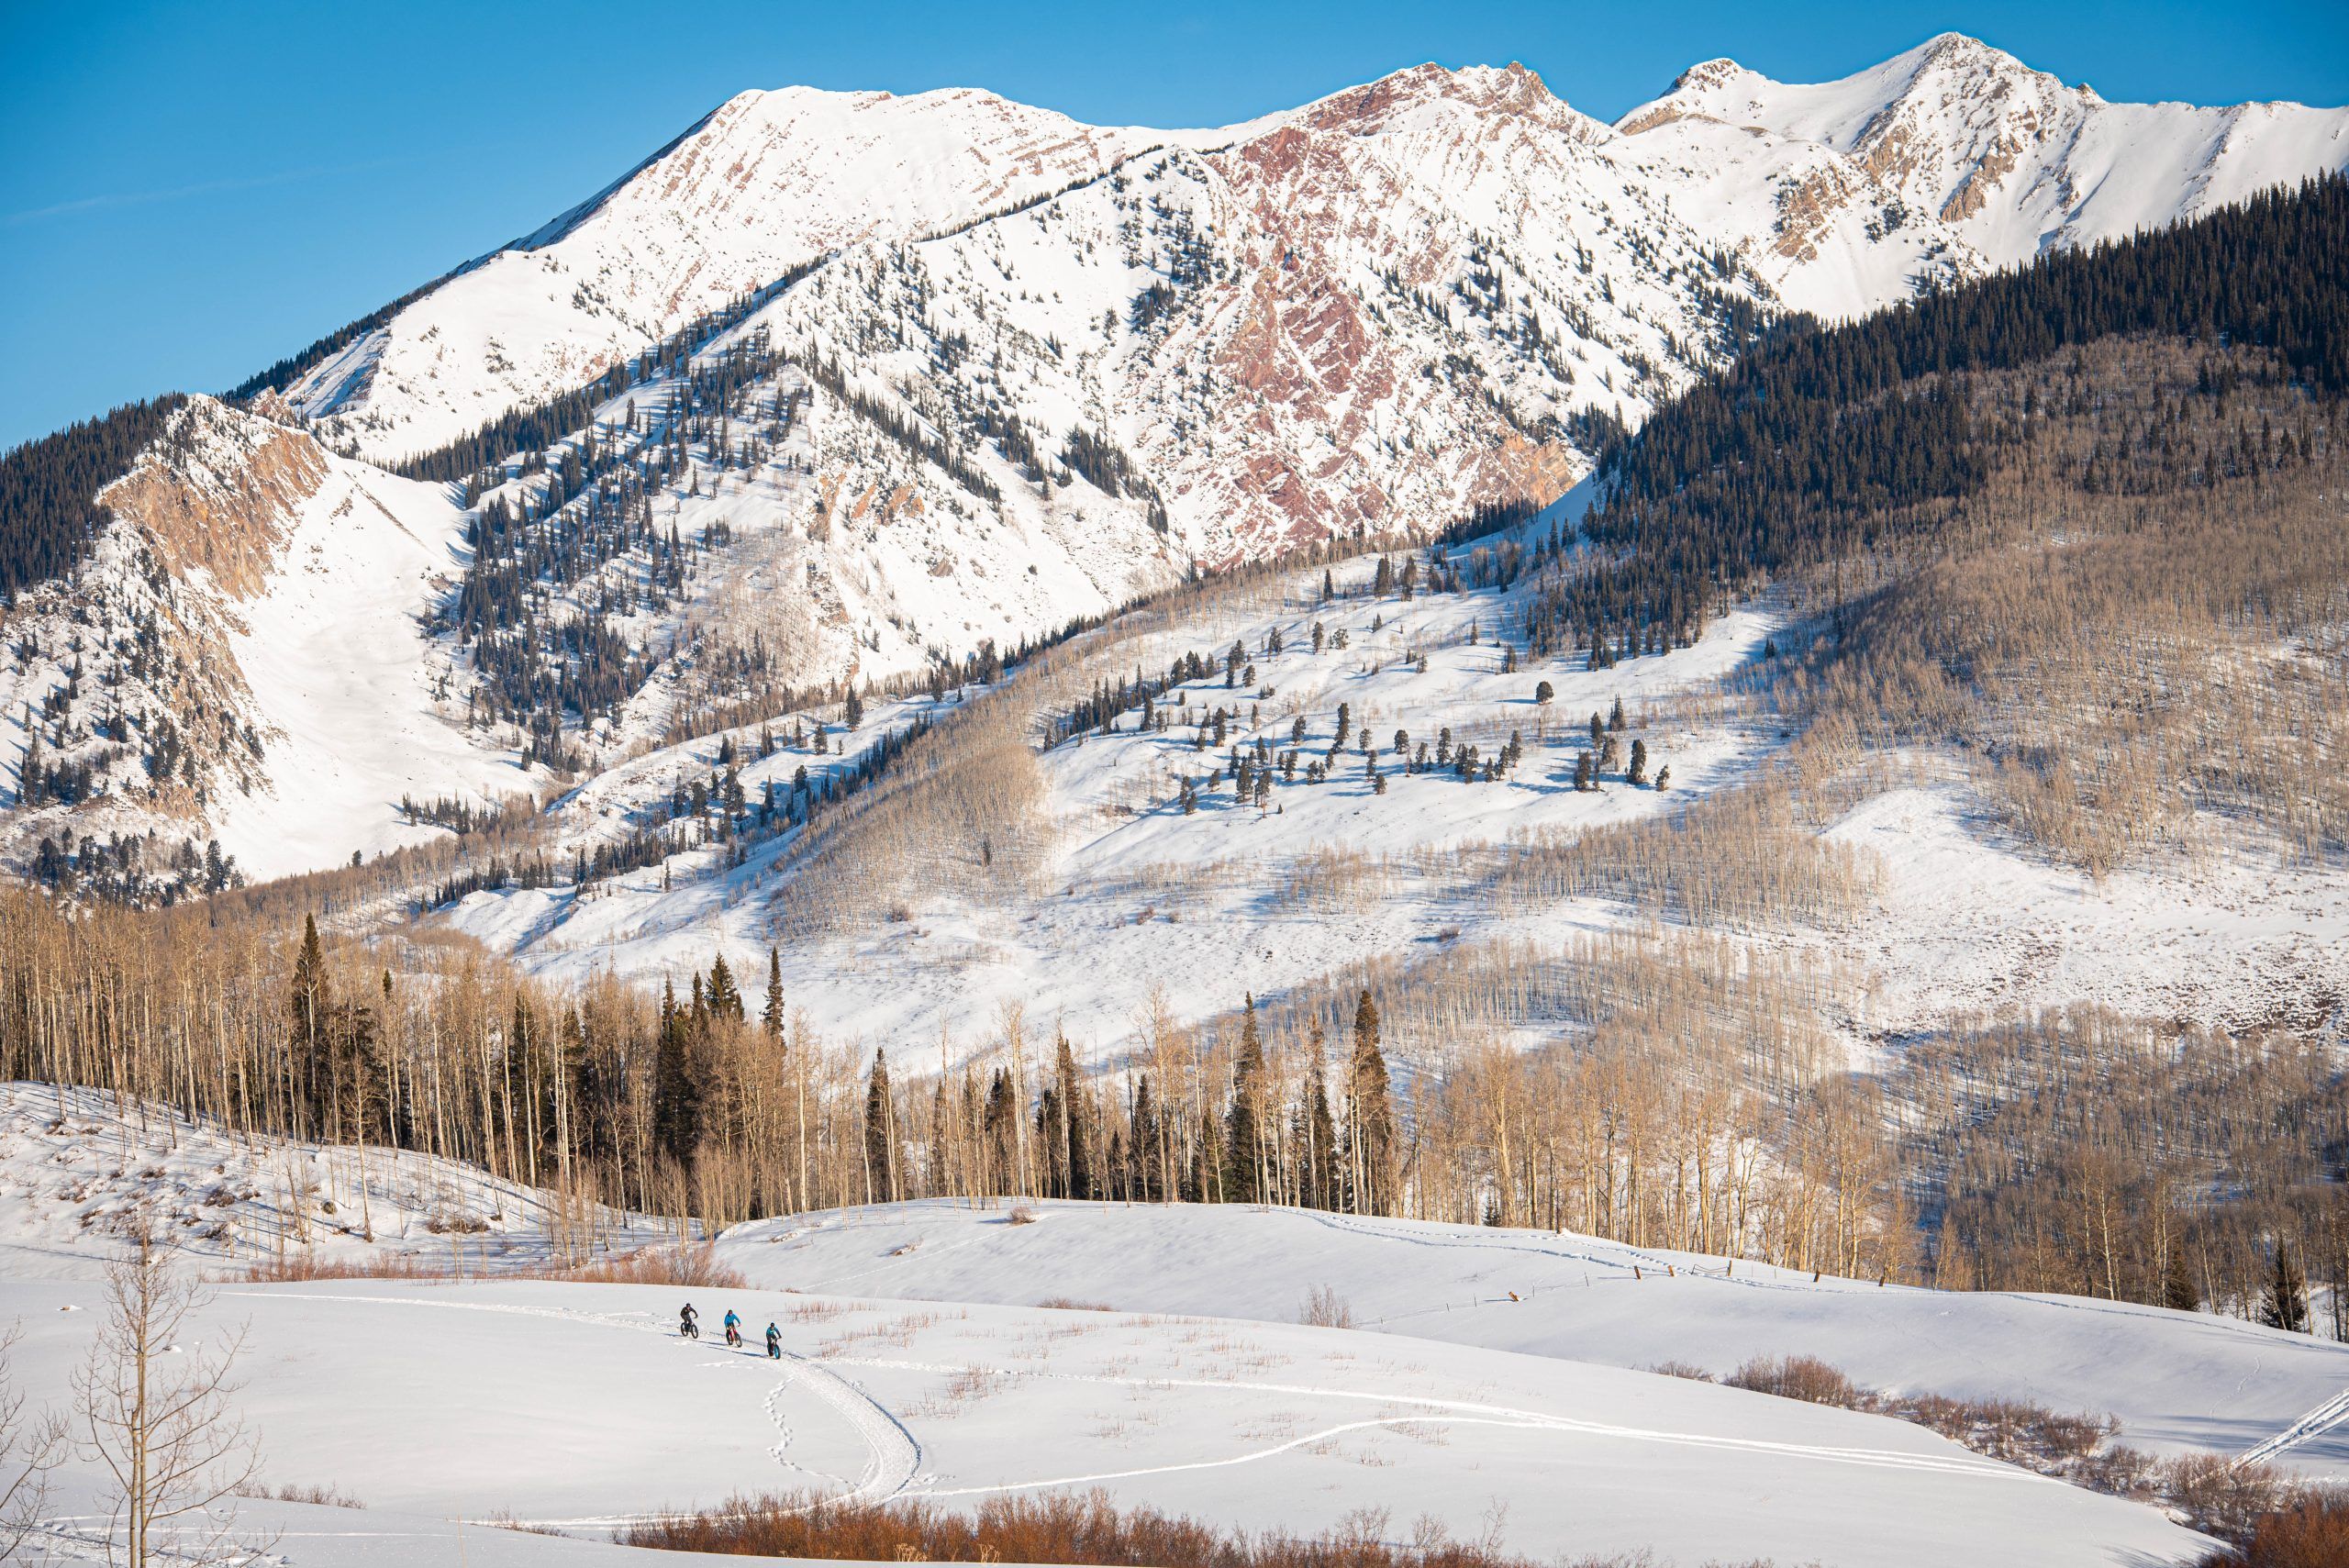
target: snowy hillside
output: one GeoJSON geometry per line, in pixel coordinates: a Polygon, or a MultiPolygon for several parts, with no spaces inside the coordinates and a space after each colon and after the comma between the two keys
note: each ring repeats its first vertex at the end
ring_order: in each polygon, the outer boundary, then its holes
{"type": "Polygon", "coordinates": [[[871,747],[920,720],[977,751],[1008,712],[1032,743],[1033,863],[974,876],[975,844],[939,843],[856,864],[859,917],[809,922],[806,831],[792,828],[732,861],[704,829],[645,867],[585,886],[475,892],[441,918],[545,977],[578,983],[604,971],[677,982],[719,955],[752,977],[779,941],[785,996],[824,1034],[875,1042],[953,1041],[958,1055],[990,1050],[1005,1004],[1052,1021],[1095,1061],[1124,1060],[1155,995],[1185,1023],[1226,1015],[1243,995],[1298,995],[1377,963],[1433,964],[1520,943],[1567,964],[1579,940],[1643,934],[1656,910],[1620,886],[1552,889],[1508,869],[1521,852],[1591,833],[1700,822],[1709,805],[1761,802],[1769,844],[1849,894],[1687,921],[1726,931],[1757,961],[1800,971],[1811,1019],[1852,1062],[1959,1013],[2092,1001],[2131,1014],[2245,1028],[2349,992],[2349,884],[2337,866],[2276,865],[2254,844],[2189,865],[2154,863],[2094,878],[2017,845],[1975,784],[1943,760],[1916,755],[1869,797],[1800,832],[1768,828],[1786,737],[1726,697],[1790,624],[1782,606],[1756,605],[1721,617],[1697,645],[1595,670],[1578,652],[1531,659],[1499,637],[1522,616],[1529,588],[1475,584],[1506,539],[1454,551],[1447,591],[1378,595],[1375,557],[1321,572],[1303,569],[1202,597],[1186,614],[1133,616],[1074,645],[1065,668],[1017,677],[991,697],[875,705],[859,730],[814,739],[828,713],[789,716],[651,751],[568,796],[547,815],[555,855],[570,860],[673,818],[693,784],[715,797],[730,765],[749,800],[844,775],[871,747]],[[1107,729],[1068,722],[1093,681],[1157,675],[1189,652],[1207,665],[1154,699],[1165,727],[1142,730],[1138,700],[1107,729]],[[1270,786],[1263,799],[1236,794],[1235,757],[1270,786]],[[1578,759],[1612,753],[1586,791],[1575,786],[1578,759]],[[1237,644],[1254,684],[1229,684],[1224,657],[1237,644]],[[1621,704],[1624,726],[1594,741],[1588,723],[1621,704]],[[1516,738],[1519,759],[1489,782],[1482,774],[1516,738]],[[1648,759],[1640,783],[1628,778],[1634,741],[1648,759]],[[1475,783],[1459,773],[1467,747],[1476,749],[1475,783]]]}
{"type": "Polygon", "coordinates": [[[309,434],[199,396],[172,416],[158,443],[105,495],[116,516],[75,580],[43,584],[8,614],[12,662],[0,671],[0,695],[17,784],[9,848],[28,862],[40,839],[95,837],[120,847],[114,873],[126,889],[177,878],[184,891],[203,891],[203,852],[213,839],[246,875],[271,876],[328,865],[425,836],[395,809],[403,793],[492,798],[530,787],[503,748],[462,730],[463,706],[448,704],[447,662],[423,627],[465,571],[464,516],[443,492],[327,452],[309,434]]]}
{"type": "MultiPolygon", "coordinates": [[[[380,1531],[405,1537],[415,1516],[481,1519],[495,1514],[591,1537],[631,1518],[767,1488],[974,1507],[985,1498],[1076,1488],[1230,1526],[1314,1533],[1369,1509],[1375,1538],[1404,1540],[1420,1517],[1536,1559],[1652,1551],[1658,1561],[1969,1563],[2191,1562],[2210,1544],[2144,1506],[2092,1494],[1985,1460],[1913,1425],[1614,1367],[1341,1330],[1139,1314],[906,1304],[763,1290],[694,1294],[707,1313],[729,1306],[782,1329],[785,1361],[675,1339],[675,1289],[511,1284],[237,1287],[222,1295],[203,1326],[249,1326],[239,1409],[264,1433],[264,1473],[273,1483],[330,1486],[390,1513],[316,1511],[281,1548],[294,1562],[381,1562],[380,1531]]],[[[0,1286],[0,1313],[26,1321],[16,1364],[35,1400],[62,1398],[98,1302],[92,1285],[13,1280],[0,1286]]],[[[63,1476],[56,1514],[87,1530],[95,1478],[78,1467],[63,1476]]],[[[549,1546],[529,1561],[584,1562],[549,1546]]]]}
{"type": "Polygon", "coordinates": [[[144,1215],[192,1266],[226,1272],[295,1258],[346,1265],[482,1273],[586,1259],[650,1245],[674,1234],[658,1223],[492,1176],[474,1167],[411,1151],[236,1137],[164,1108],[81,1088],[0,1083],[0,1255],[11,1278],[89,1278],[101,1269],[129,1225],[144,1215]]]}
{"type": "MultiPolygon", "coordinates": [[[[1115,677],[1204,652],[1210,667],[1156,699],[1168,726],[1143,732],[1130,713],[1108,734],[1082,729],[1040,753],[1032,765],[1046,836],[1018,885],[864,867],[875,907],[896,897],[910,917],[880,929],[795,929],[786,899],[797,841],[791,834],[737,865],[698,846],[585,892],[516,890],[473,894],[446,918],[546,975],[577,980],[609,967],[638,975],[680,974],[726,952],[739,973],[756,974],[764,947],[783,938],[785,993],[824,1029],[882,1040],[933,1039],[942,1027],[972,1047],[1008,1000],[1055,1019],[1085,1049],[1108,1054],[1127,1038],[1152,987],[1164,988],[1189,1017],[1235,1006],[1241,990],[1279,994],[1378,954],[1427,943],[1457,917],[1453,873],[1441,856],[1544,835],[1653,819],[1753,776],[1773,747],[1767,733],[1674,710],[1757,654],[1772,621],[1755,613],[1729,617],[1697,647],[1612,671],[1589,671],[1578,656],[1524,662],[1495,639],[1522,591],[1422,594],[1408,602],[1370,593],[1376,562],[1358,560],[1332,572],[1336,597],[1320,598],[1321,573],[1300,571],[1210,599],[1196,619],[1146,616],[1081,642],[1083,667],[1115,677]],[[1589,750],[1586,721],[1621,700],[1630,715],[1611,778],[1588,793],[1572,786],[1575,759],[1589,750]],[[1279,805],[1238,797],[1229,759],[1262,744],[1279,805]],[[1494,782],[1463,782],[1457,771],[1471,746],[1490,762],[1517,736],[1524,758],[1494,782]],[[1359,899],[1309,888],[1322,863],[1335,880],[1361,879],[1359,899]],[[1640,786],[1621,780],[1633,739],[1653,758],[1640,786]],[[1223,656],[1243,646],[1253,684],[1230,685],[1223,656]],[[1296,788],[1340,746],[1326,784],[1296,788]],[[1253,933],[1247,951],[1232,951],[1234,921],[1253,933]]],[[[722,747],[750,754],[763,725],[651,753],[562,802],[550,815],[558,856],[573,857],[660,816],[688,782],[718,777],[722,747]]],[[[952,737],[986,728],[988,700],[972,693],[973,708],[919,698],[881,708],[824,753],[789,743],[737,767],[749,797],[852,766],[863,749],[927,713],[952,737]]],[[[1489,937],[1615,927],[1627,912],[1591,902],[1531,907],[1479,927],[1489,937]]],[[[1047,734],[1077,692],[1067,678],[1014,680],[992,704],[1027,712],[1020,728],[1047,734]]]]}
{"type": "Polygon", "coordinates": [[[945,1302],[1031,1303],[1050,1294],[1134,1311],[1294,1322],[1312,1291],[1333,1290],[1365,1330],[1639,1369],[1671,1362],[1724,1374],[1753,1357],[1816,1356],[1875,1389],[2011,1400],[2118,1417],[2122,1442],[2153,1451],[2237,1454],[2292,1433],[2271,1461],[2321,1478],[2349,1477],[2349,1347],[2226,1318],[2068,1296],[1941,1292],[1844,1279],[1565,1233],[1452,1226],[1285,1209],[1047,1204],[1033,1226],[1004,1227],[997,1213],[936,1201],[737,1226],[719,1238],[720,1255],[760,1285],[945,1302]]]}

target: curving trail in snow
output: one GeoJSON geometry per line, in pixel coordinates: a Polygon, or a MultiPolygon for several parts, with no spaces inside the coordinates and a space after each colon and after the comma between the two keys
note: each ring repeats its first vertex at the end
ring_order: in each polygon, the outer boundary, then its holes
{"type": "Polygon", "coordinates": [[[948,1374],[982,1371],[996,1376],[1163,1390],[1182,1389],[1261,1393],[1418,1408],[1422,1414],[1384,1417],[1344,1423],[1264,1449],[1229,1458],[921,1494],[925,1496],[960,1496],[1022,1490],[1234,1465],[1271,1457],[1352,1430],[1433,1421],[1547,1430],[1583,1436],[1778,1455],[1870,1467],[1934,1472],[2053,1485],[2065,1483],[1960,1451],[1943,1454],[1800,1443],[1633,1427],[1513,1407],[1448,1398],[1238,1379],[1198,1379],[1055,1373],[893,1359],[840,1358],[841,1364],[948,1374]]]}
{"type": "Polygon", "coordinates": [[[864,1472],[840,1501],[877,1501],[904,1491],[918,1473],[922,1449],[903,1423],[879,1401],[829,1368],[788,1351],[783,1361],[786,1375],[770,1396],[770,1409],[785,1391],[798,1386],[834,1411],[860,1436],[869,1455],[864,1472]]]}

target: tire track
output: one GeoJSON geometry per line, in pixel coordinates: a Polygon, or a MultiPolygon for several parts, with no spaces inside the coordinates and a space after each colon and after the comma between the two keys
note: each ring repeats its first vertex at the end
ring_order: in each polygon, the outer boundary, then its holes
{"type": "MultiPolygon", "coordinates": [[[[811,1476],[817,1474],[787,1457],[792,1430],[780,1407],[786,1393],[798,1387],[838,1415],[865,1447],[867,1459],[857,1480],[840,1500],[879,1500],[906,1490],[919,1471],[922,1451],[907,1428],[875,1398],[841,1374],[794,1351],[783,1357],[784,1374],[763,1400],[763,1410],[777,1429],[778,1440],[769,1451],[782,1469],[811,1476]]],[[[513,1315],[643,1333],[700,1350],[701,1341],[681,1340],[666,1328],[643,1320],[647,1315],[591,1313],[568,1308],[332,1293],[306,1296],[302,1298],[513,1315]]],[[[533,1523],[605,1528],[675,1516],[643,1514],[589,1519],[541,1520],[533,1523]]],[[[729,1359],[766,1360],[746,1348],[728,1353],[729,1359]]],[[[223,1295],[271,1298],[273,1292],[229,1291],[223,1295]]]]}
{"type": "MultiPolygon", "coordinates": [[[[1458,1399],[1266,1382],[1068,1373],[874,1358],[837,1358],[838,1364],[952,1374],[983,1370],[992,1375],[1163,1390],[1182,1389],[1261,1393],[1419,1408],[1426,1414],[1379,1418],[1338,1425],[1324,1432],[1232,1458],[1143,1468],[1098,1476],[969,1489],[974,1492],[1027,1489],[1097,1479],[1224,1466],[1273,1456],[1327,1436],[1368,1427],[1408,1424],[1430,1420],[1549,1430],[1575,1435],[1801,1458],[1874,1468],[1900,1469],[2060,1485],[2067,1483],[1963,1451],[1945,1454],[1838,1446],[1631,1427],[1541,1411],[1458,1399]]],[[[926,1493],[922,1496],[966,1495],[961,1492],[926,1493]]]]}
{"type": "Polygon", "coordinates": [[[2264,1462],[2327,1432],[2349,1419],[2349,1387],[2300,1416],[2287,1428],[2243,1452],[2232,1462],[2232,1468],[2239,1469],[2264,1462]]]}

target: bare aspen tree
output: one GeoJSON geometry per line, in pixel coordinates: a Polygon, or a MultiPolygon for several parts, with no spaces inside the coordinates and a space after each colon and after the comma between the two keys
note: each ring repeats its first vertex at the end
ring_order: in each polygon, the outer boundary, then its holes
{"type": "Polygon", "coordinates": [[[254,1481],[259,1466],[258,1438],[230,1410],[231,1370],[243,1340],[242,1329],[225,1335],[209,1348],[185,1342],[213,1295],[191,1272],[176,1267],[142,1219],[134,1231],[130,1254],[108,1267],[106,1287],[107,1316],[73,1385],[79,1448],[111,1481],[113,1503],[106,1546],[108,1562],[141,1568],[159,1562],[204,1566],[244,1562],[268,1546],[238,1534],[231,1499],[254,1481]]]}
{"type": "Polygon", "coordinates": [[[69,1431],[61,1416],[29,1410],[26,1395],[15,1385],[10,1353],[21,1336],[21,1326],[13,1325],[0,1332],[0,1562],[29,1562],[46,1560],[46,1553],[36,1554],[34,1549],[50,1493],[50,1474],[69,1451],[69,1431]]]}

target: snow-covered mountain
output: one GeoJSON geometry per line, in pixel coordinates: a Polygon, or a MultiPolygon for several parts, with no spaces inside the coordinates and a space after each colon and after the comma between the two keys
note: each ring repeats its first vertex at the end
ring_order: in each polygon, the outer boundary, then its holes
{"type": "Polygon", "coordinates": [[[699,315],[827,252],[867,240],[901,240],[953,226],[1101,172],[1154,139],[1152,132],[1093,128],[979,91],[941,91],[910,97],[796,88],[739,94],[604,192],[457,273],[286,388],[291,404],[371,459],[390,460],[439,446],[503,411],[577,385],[699,315]]]}
{"type": "Polygon", "coordinates": [[[108,840],[122,891],[169,880],[192,892],[220,878],[203,865],[214,848],[247,875],[308,870],[431,833],[396,821],[399,797],[521,787],[510,752],[472,741],[452,718],[448,656],[422,624],[465,572],[464,516],[446,492],[329,452],[309,433],[206,396],[195,396],[168,417],[160,439],[103,495],[115,518],[75,578],[41,585],[8,615],[9,662],[0,668],[0,696],[18,746],[17,808],[10,824],[20,849],[52,837],[108,840]]]}
{"type": "Polygon", "coordinates": [[[1783,308],[1857,315],[1928,285],[2210,208],[2272,182],[2349,163],[2349,110],[2109,105],[1972,40],[1947,35],[1839,83],[1790,86],[1712,61],[1612,127],[1573,110],[1524,68],[1414,69],[1241,126],[1174,131],[1092,127],[984,93],[744,92],[596,196],[285,369],[249,408],[196,398],[110,495],[116,517],[73,579],[41,585],[7,613],[14,750],[61,786],[18,789],[8,850],[21,862],[53,835],[154,834],[145,855],[181,864],[216,836],[250,873],[317,867],[418,837],[396,797],[488,799],[546,783],[525,758],[596,772],[782,690],[906,677],[1044,635],[1185,576],[1364,531],[1425,535],[1483,506],[1547,504],[1584,473],[1596,430],[1639,420],[1783,308]],[[568,395],[567,413],[464,488],[395,478],[387,468],[568,395]],[[484,556],[475,545],[492,506],[516,529],[484,556]]]}
{"type": "Polygon", "coordinates": [[[2349,163],[2349,111],[2266,102],[2226,106],[2108,104],[2086,84],[2070,86],[1969,37],[1949,32],[1854,76],[1819,84],[1783,84],[1722,59],[1687,71],[1668,94],[1623,117],[1619,146],[1656,145],[1686,181],[1679,210],[1705,228],[1726,224],[1748,236],[1745,252],[1795,306],[1833,317],[1886,306],[1912,289],[1916,267],[1961,275],[2021,262],[2051,247],[2084,245],[2200,215],[2266,187],[2349,163]]]}

